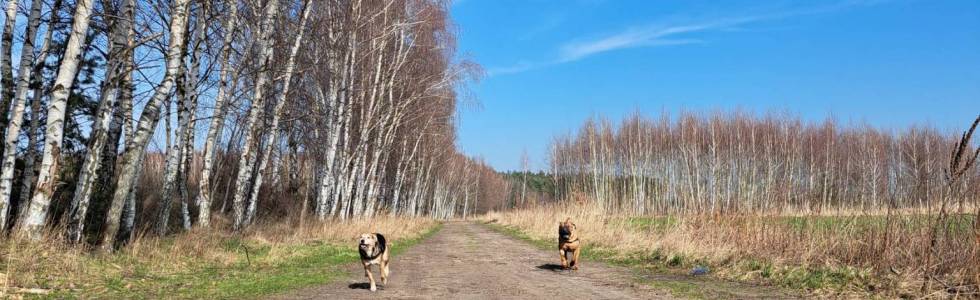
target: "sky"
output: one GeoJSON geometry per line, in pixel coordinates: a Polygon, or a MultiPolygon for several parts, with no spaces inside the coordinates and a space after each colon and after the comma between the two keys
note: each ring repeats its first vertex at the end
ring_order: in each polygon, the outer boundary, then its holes
{"type": "Polygon", "coordinates": [[[929,124],[948,131],[965,129],[980,112],[980,1],[901,0],[749,1],[501,0],[458,0],[450,7],[458,35],[458,57],[481,64],[484,75],[460,88],[459,147],[469,156],[481,157],[498,170],[519,170],[521,154],[526,150],[533,169],[547,169],[547,146],[554,136],[574,132],[586,118],[601,115],[615,122],[634,111],[656,116],[661,112],[737,110],[759,114],[771,112],[788,113],[810,121],[822,121],[829,117],[845,122],[898,130],[907,126],[929,124]]]}

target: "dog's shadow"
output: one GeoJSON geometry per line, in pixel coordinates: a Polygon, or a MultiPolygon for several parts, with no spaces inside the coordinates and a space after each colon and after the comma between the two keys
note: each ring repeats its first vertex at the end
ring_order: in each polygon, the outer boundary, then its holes
{"type": "Polygon", "coordinates": [[[556,272],[561,272],[567,270],[561,266],[557,264],[547,263],[548,264],[543,264],[536,267],[539,269],[546,270],[556,272]]]}
{"type": "MultiPolygon", "coordinates": [[[[363,283],[353,283],[348,286],[351,289],[360,289],[369,290],[370,288],[370,283],[365,282],[363,283]]],[[[384,288],[382,286],[378,286],[379,291],[380,290],[384,288]]]]}

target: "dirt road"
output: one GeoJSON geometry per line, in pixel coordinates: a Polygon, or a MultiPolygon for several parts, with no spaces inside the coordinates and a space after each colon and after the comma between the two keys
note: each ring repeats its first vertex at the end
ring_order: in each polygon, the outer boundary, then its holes
{"type": "MultiPolygon", "coordinates": [[[[279,299],[669,299],[668,293],[633,283],[630,270],[584,261],[579,271],[563,271],[557,265],[557,251],[546,252],[473,223],[454,222],[445,224],[442,230],[433,236],[394,258],[391,265],[391,277],[387,286],[379,286],[379,290],[373,293],[367,290],[367,281],[360,266],[350,266],[350,278],[326,285],[302,290],[275,297],[279,299]]],[[[375,268],[375,277],[380,277],[375,268]]]]}
{"type": "MultiPolygon", "coordinates": [[[[583,261],[579,271],[564,271],[558,265],[557,251],[544,251],[474,223],[452,222],[445,224],[442,230],[426,240],[393,258],[391,266],[391,277],[387,286],[380,285],[377,292],[370,292],[360,264],[348,266],[350,277],[330,284],[300,290],[272,298],[277,299],[672,299],[671,293],[653,286],[669,288],[683,296],[708,299],[800,299],[800,295],[777,288],[718,280],[708,277],[633,271],[596,262],[583,261]]],[[[380,276],[375,266],[375,278],[380,276]]]]}

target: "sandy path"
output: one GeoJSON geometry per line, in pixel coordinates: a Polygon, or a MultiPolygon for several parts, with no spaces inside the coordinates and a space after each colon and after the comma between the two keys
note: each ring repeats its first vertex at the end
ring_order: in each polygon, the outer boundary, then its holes
{"type": "MultiPolygon", "coordinates": [[[[379,286],[379,290],[373,293],[367,290],[367,280],[363,275],[363,269],[357,265],[349,266],[351,277],[330,284],[296,291],[292,293],[275,297],[280,299],[671,299],[668,293],[633,283],[631,272],[625,269],[587,261],[583,262],[579,271],[559,271],[557,252],[546,252],[473,223],[453,222],[446,223],[441,231],[416,246],[393,258],[391,266],[391,277],[387,286],[379,286]]],[[[380,278],[376,268],[375,277],[380,278]]]]}

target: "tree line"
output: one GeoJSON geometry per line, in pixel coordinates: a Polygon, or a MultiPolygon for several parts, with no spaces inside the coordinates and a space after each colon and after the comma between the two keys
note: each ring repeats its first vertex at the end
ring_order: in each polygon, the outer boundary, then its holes
{"type": "Polygon", "coordinates": [[[951,155],[960,146],[964,162],[980,153],[964,136],[941,132],[934,127],[916,126],[895,130],[883,130],[864,125],[844,126],[831,119],[821,122],[805,122],[797,117],[775,114],[760,116],[737,112],[719,112],[704,114],[685,112],[678,115],[663,114],[655,118],[635,113],[614,124],[605,118],[594,118],[586,121],[575,134],[556,137],[550,149],[550,165],[559,198],[596,201],[608,209],[634,214],[702,213],[711,214],[758,212],[883,211],[890,209],[937,208],[951,199],[950,207],[960,212],[977,206],[980,189],[980,170],[969,166],[960,172],[957,180],[951,180],[951,155]]]}
{"type": "Polygon", "coordinates": [[[165,234],[198,226],[208,228],[215,220],[241,231],[262,218],[362,218],[385,214],[444,218],[463,217],[493,206],[506,195],[506,180],[480,160],[466,157],[455,148],[456,91],[462,81],[479,73],[477,65],[456,58],[453,26],[444,0],[7,0],[0,53],[0,123],[4,124],[0,184],[0,229],[37,240],[47,231],[63,232],[66,241],[98,244],[108,251],[124,243],[138,232],[165,234]],[[13,68],[12,51],[19,44],[18,68],[13,68]]]}

